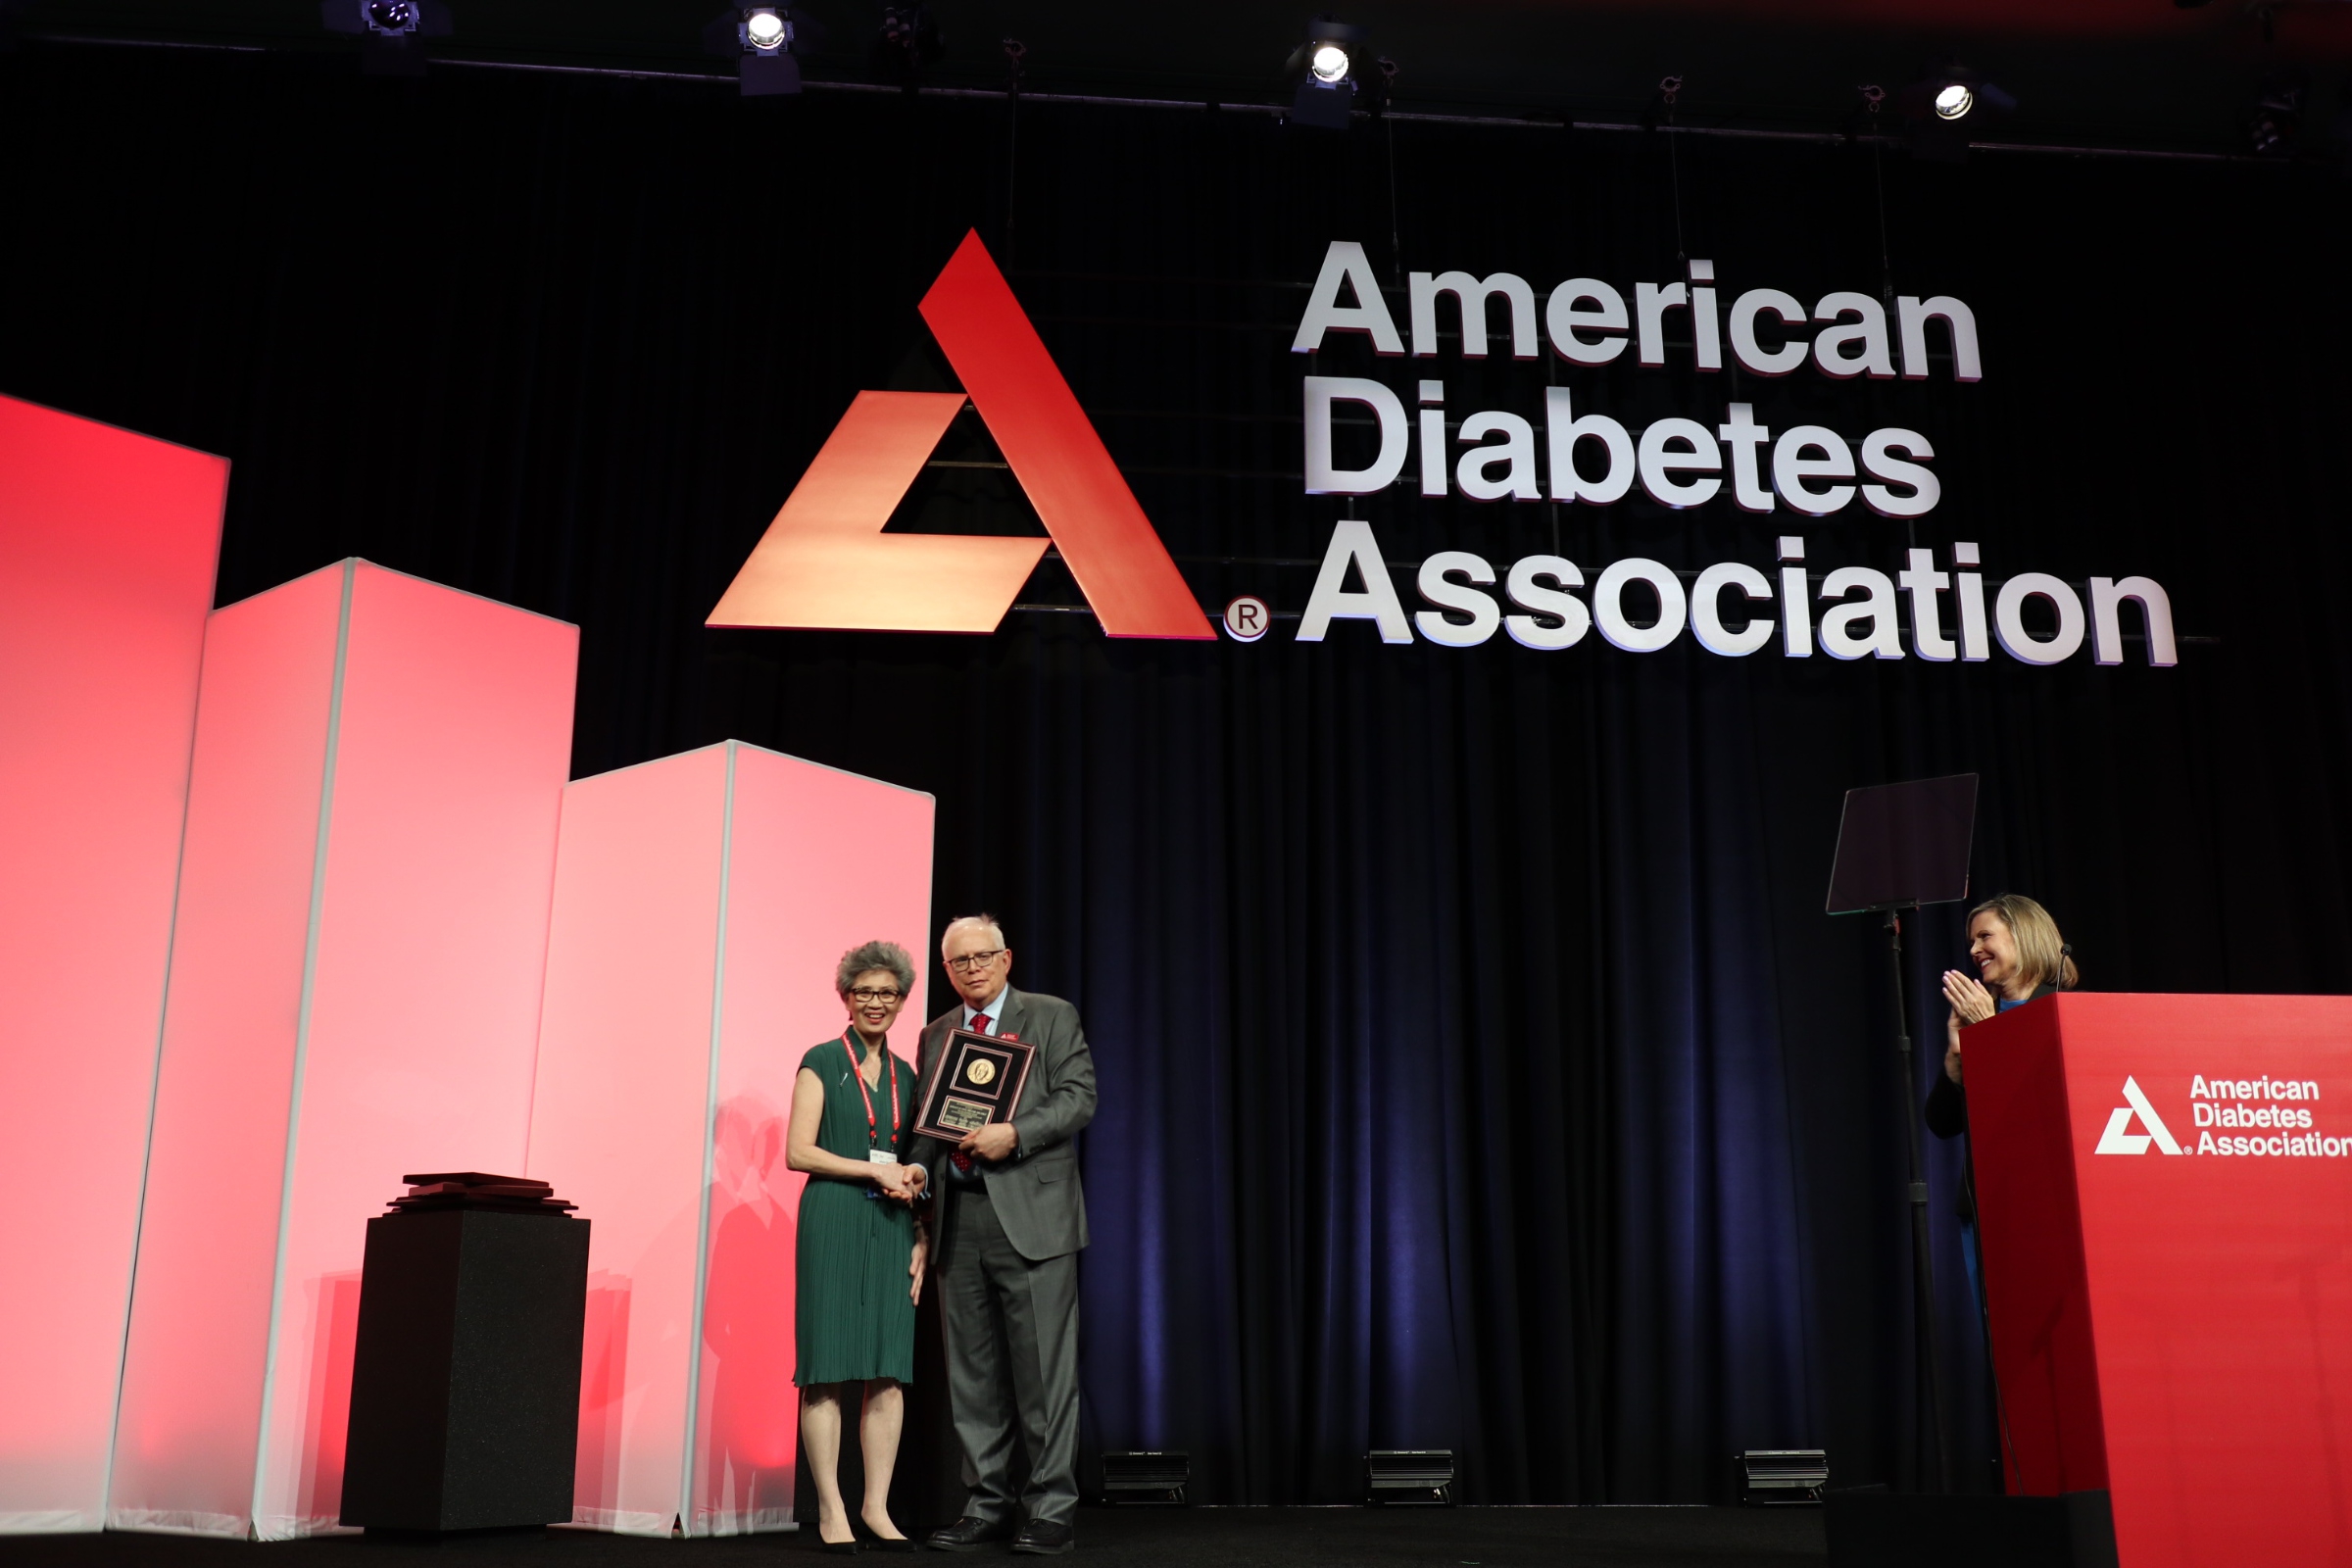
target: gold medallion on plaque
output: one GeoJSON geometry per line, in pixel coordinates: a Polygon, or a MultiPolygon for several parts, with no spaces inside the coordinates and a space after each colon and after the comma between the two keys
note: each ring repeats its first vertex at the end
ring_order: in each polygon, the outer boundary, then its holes
{"type": "Polygon", "coordinates": [[[997,1070],[994,1062],[986,1058],[978,1058],[971,1061],[967,1068],[966,1076],[968,1081],[976,1085],[984,1086],[993,1081],[997,1070]]]}

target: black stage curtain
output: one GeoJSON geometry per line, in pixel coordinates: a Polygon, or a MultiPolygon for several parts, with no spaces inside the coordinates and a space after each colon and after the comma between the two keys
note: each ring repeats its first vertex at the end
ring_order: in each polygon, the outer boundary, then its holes
{"type": "MultiPolygon", "coordinates": [[[[43,48],[5,65],[0,389],[233,457],[222,601],[352,554],[581,623],[579,773],[734,736],[937,793],[937,913],[998,910],[1018,953],[1017,982],[1079,1002],[1100,1060],[1102,1112],[1086,1142],[1085,1375],[1090,1445],[1189,1448],[1201,1500],[1347,1500],[1367,1446],[1455,1447],[1473,1501],[1720,1499],[1741,1446],[1824,1445],[1842,1483],[1917,1476],[1900,1124],[1878,934],[1820,910],[1843,788],[1973,768],[1984,778],[1974,886],[2040,896],[2102,989],[2316,992],[2352,984],[2352,656],[2345,651],[2345,187],[2328,171],[1987,154],[1949,168],[1858,146],[1403,122],[1316,134],[1245,114],[857,94],[741,103],[724,87],[439,68],[422,83],[359,80],[347,61],[43,48]],[[913,306],[967,227],[986,238],[1206,606],[1245,590],[1298,609],[1341,503],[1301,495],[1296,322],[1328,239],[1361,239],[1380,268],[1671,280],[1679,252],[1714,259],[1728,285],[1878,292],[1887,265],[1900,292],[1966,298],[1985,338],[1981,386],[1752,378],[1319,355],[1346,373],[1445,377],[1450,410],[1541,410],[1545,375],[1637,423],[1752,398],[1761,420],[1928,431],[1946,500],[1914,527],[1850,511],[1806,526],[1728,511],[1428,503],[1399,491],[1356,503],[1399,562],[1446,549],[1767,565],[1776,533],[1802,531],[1815,569],[1978,539],[1990,571],[2157,576],[2189,636],[2179,668],[1936,664],[1576,650],[1385,648],[1358,622],[1322,644],[1111,644],[1084,614],[1019,611],[991,638],[705,631],[701,620],[857,390],[949,385],[913,306]]],[[[1934,1151],[1939,1307],[1972,1485],[1989,1486],[1994,1444],[1951,1210],[1957,1150],[1934,1151]]],[[[1036,532],[1004,472],[937,469],[906,504],[905,526],[1036,532]]],[[[1931,977],[1961,955],[1956,909],[1918,922],[1912,979],[1923,1087],[1941,1032],[1931,977]]],[[[968,416],[944,456],[994,456],[968,416]]],[[[1053,564],[1024,599],[1078,603],[1053,564]]]]}

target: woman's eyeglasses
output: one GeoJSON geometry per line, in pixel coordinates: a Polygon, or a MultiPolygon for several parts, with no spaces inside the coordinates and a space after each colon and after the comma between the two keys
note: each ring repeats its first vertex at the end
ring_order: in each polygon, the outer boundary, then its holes
{"type": "Polygon", "coordinates": [[[848,994],[855,1001],[861,1004],[884,1004],[896,1002],[902,999],[904,993],[896,989],[855,988],[848,994]]]}

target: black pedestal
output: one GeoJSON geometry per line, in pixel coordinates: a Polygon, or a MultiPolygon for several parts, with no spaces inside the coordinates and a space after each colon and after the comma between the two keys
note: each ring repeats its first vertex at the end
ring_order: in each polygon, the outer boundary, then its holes
{"type": "Polygon", "coordinates": [[[571,1520],[590,1223],[557,1214],[439,1209],[390,1214],[369,1220],[357,1331],[341,1523],[382,1530],[445,1532],[560,1524],[571,1520]]]}
{"type": "Polygon", "coordinates": [[[1828,1492],[1824,1500],[1829,1568],[2115,1568],[2117,1558],[2108,1492],[2078,1492],[2058,1497],[1902,1494],[1874,1488],[1828,1492]]]}

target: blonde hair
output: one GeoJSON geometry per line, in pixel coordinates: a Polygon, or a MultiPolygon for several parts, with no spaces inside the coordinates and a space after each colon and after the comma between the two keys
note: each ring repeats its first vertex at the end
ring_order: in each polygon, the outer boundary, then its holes
{"type": "Polygon", "coordinates": [[[1977,917],[1990,912],[2005,924],[2014,938],[2021,967],[2036,989],[2047,983],[2061,990],[2074,990],[2080,985],[2080,973],[2053,918],[2042,905],[2026,896],[2005,893],[1984,902],[1969,911],[1968,922],[1972,926],[1977,917]]]}

